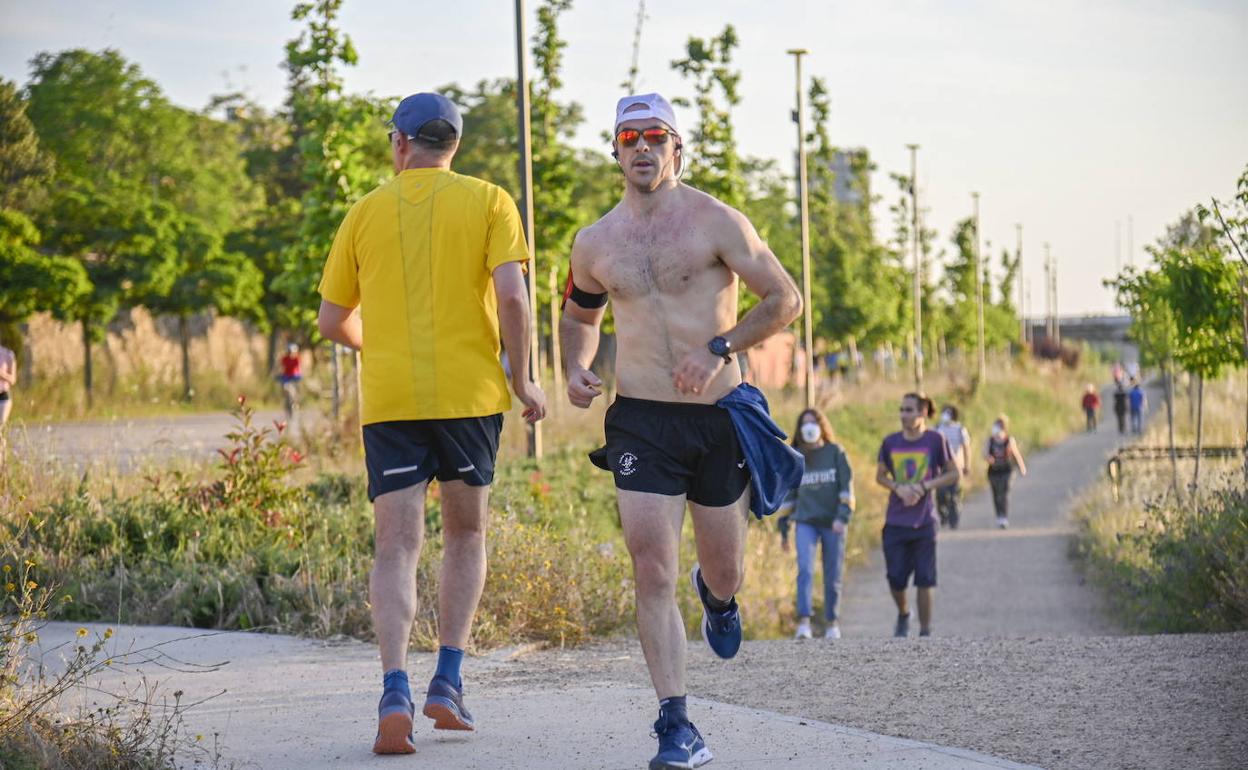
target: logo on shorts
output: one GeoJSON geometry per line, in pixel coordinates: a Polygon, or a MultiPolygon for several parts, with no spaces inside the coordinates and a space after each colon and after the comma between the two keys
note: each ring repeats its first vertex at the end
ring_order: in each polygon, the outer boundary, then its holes
{"type": "Polygon", "coordinates": [[[618,463],[619,467],[619,473],[626,476],[631,475],[637,470],[636,465],[639,459],[629,451],[620,456],[618,463]]]}

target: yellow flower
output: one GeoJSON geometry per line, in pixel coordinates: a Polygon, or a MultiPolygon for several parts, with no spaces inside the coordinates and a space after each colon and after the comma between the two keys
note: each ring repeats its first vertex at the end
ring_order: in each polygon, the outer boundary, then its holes
{"type": "Polygon", "coordinates": [[[12,568],[10,564],[5,564],[3,567],[3,572],[7,574],[7,573],[11,572],[12,568]]]}
{"type": "Polygon", "coordinates": [[[104,639],[110,639],[114,632],[112,628],[107,628],[104,633],[104,639]]]}
{"type": "Polygon", "coordinates": [[[32,580],[28,580],[25,586],[26,590],[32,591],[38,587],[38,584],[32,580]]]}
{"type": "Polygon", "coordinates": [[[8,582],[5,586],[7,592],[12,592],[15,590],[16,586],[13,582],[8,582]]]}
{"type": "Polygon", "coordinates": [[[79,638],[84,637],[88,634],[88,630],[84,627],[78,628],[76,633],[79,638]]]}

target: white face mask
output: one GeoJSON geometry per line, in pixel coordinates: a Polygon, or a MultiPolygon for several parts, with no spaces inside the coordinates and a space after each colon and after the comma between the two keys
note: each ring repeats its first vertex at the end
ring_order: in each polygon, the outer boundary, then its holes
{"type": "Polygon", "coordinates": [[[947,424],[953,422],[952,414],[949,412],[942,412],[941,417],[941,422],[947,424]]]}
{"type": "Polygon", "coordinates": [[[1004,427],[999,423],[995,423],[992,427],[992,431],[994,436],[1000,438],[1004,433],[1004,427]]]}
{"type": "Polygon", "coordinates": [[[801,425],[800,430],[801,439],[806,443],[811,444],[817,443],[820,439],[822,435],[820,426],[817,423],[809,422],[801,425]]]}

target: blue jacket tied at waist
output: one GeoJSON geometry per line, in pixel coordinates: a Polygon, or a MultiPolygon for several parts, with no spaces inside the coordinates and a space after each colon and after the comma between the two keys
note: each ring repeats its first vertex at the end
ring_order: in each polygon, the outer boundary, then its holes
{"type": "Polygon", "coordinates": [[[787,436],[771,418],[766,398],[760,390],[747,383],[743,383],[715,403],[728,411],[751,474],[751,494],[750,510],[760,519],[775,512],[781,505],[787,493],[800,485],[804,472],[805,464],[803,456],[786,442],[787,436]]]}

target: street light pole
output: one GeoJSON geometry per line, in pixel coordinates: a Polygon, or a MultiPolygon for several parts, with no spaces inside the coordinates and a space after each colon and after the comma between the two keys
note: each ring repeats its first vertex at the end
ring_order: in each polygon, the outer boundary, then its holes
{"type": "Polygon", "coordinates": [[[977,324],[977,364],[978,384],[983,385],[986,381],[986,366],[985,339],[982,274],[981,269],[979,192],[971,192],[974,208],[974,266],[975,272],[977,324]]]}
{"type": "Polygon", "coordinates": [[[800,229],[802,255],[803,313],[805,353],[805,402],[807,409],[814,406],[813,330],[811,300],[811,277],[809,231],[807,160],[805,145],[804,103],[802,84],[802,56],[809,53],[808,49],[794,48],[786,52],[795,57],[796,99],[797,106],[794,117],[797,124],[798,142],[800,229]]]}
{"type": "Polygon", "coordinates": [[[913,261],[914,266],[913,287],[914,334],[915,341],[913,350],[915,387],[921,392],[924,372],[923,367],[921,289],[921,253],[919,215],[917,200],[917,156],[918,144],[906,144],[910,152],[911,166],[910,184],[912,209],[913,261]]]}
{"type": "Polygon", "coordinates": [[[1019,283],[1019,294],[1020,336],[1020,346],[1025,349],[1027,344],[1027,326],[1023,307],[1024,293],[1023,285],[1022,236],[1023,225],[1020,223],[1016,223],[1016,233],[1017,237],[1016,246],[1016,273],[1019,283]]]}
{"type": "MultiPolygon", "coordinates": [[[[511,367],[527,366],[532,380],[540,383],[538,356],[537,289],[534,237],[535,238],[532,175],[530,109],[527,70],[527,42],[525,0],[515,0],[516,57],[517,61],[516,100],[519,125],[519,148],[518,173],[522,199],[521,212],[527,244],[529,269],[526,275],[529,303],[530,345],[528,362],[510,361],[511,367]]],[[[541,422],[534,422],[527,427],[527,446],[528,456],[539,460],[543,455],[541,422]]]]}
{"type": "Polygon", "coordinates": [[[1052,296],[1051,289],[1052,283],[1051,276],[1052,270],[1051,266],[1050,245],[1047,241],[1043,245],[1045,254],[1044,261],[1044,271],[1045,277],[1044,281],[1045,303],[1045,324],[1046,338],[1051,341],[1054,335],[1053,322],[1052,296]]]}

